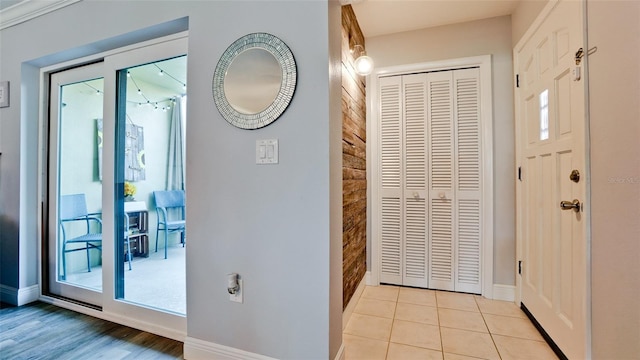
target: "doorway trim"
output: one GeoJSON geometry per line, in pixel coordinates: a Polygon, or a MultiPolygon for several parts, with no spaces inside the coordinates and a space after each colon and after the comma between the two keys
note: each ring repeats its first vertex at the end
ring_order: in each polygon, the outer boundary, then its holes
{"type": "Polygon", "coordinates": [[[493,111],[492,88],[492,72],[491,55],[478,56],[379,68],[367,77],[368,92],[367,101],[367,185],[371,192],[369,198],[373,200],[368,203],[368,211],[370,218],[371,260],[371,276],[368,285],[380,285],[380,254],[381,256],[379,225],[381,221],[379,214],[380,205],[377,200],[379,196],[379,184],[380,165],[379,148],[380,144],[379,117],[377,91],[379,79],[384,77],[424,72],[444,71],[478,66],[480,74],[480,92],[481,136],[481,145],[483,176],[481,195],[483,204],[481,210],[481,234],[482,238],[481,259],[482,263],[481,268],[482,296],[492,299],[494,291],[493,276],[493,257],[494,241],[493,236],[494,224],[493,217],[494,197],[493,192],[494,186],[493,167],[493,111]]]}

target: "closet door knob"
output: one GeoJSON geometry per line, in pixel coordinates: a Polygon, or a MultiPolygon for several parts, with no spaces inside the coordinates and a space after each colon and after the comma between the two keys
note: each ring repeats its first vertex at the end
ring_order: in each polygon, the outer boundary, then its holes
{"type": "Polygon", "coordinates": [[[438,196],[439,196],[440,199],[445,199],[446,197],[446,196],[445,192],[440,192],[438,196]]]}

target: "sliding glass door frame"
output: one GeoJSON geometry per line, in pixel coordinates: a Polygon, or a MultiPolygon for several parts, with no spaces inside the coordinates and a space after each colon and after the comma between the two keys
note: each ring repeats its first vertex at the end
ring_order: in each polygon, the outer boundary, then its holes
{"type": "MultiPolygon", "coordinates": [[[[113,240],[122,238],[124,231],[124,171],[120,166],[124,161],[122,152],[119,156],[117,149],[122,149],[122,142],[126,113],[126,97],[118,94],[126,82],[126,72],[121,70],[140,65],[187,54],[187,33],[181,33],[97,55],[92,58],[77,59],[77,64],[99,61],[103,59],[104,91],[102,167],[102,232],[103,236],[102,259],[102,293],[97,301],[82,301],[96,306],[87,307],[75,301],[54,296],[50,293],[47,285],[42,286],[41,300],[125,325],[151,332],[170,338],[183,341],[186,335],[186,316],[164,311],[123,300],[124,290],[124,267],[120,266],[124,259],[121,242],[113,240]]],[[[45,156],[49,150],[48,127],[47,115],[43,111],[42,118],[43,133],[40,138],[43,154],[40,161],[42,169],[40,197],[46,209],[53,197],[47,193],[48,173],[58,165],[45,156]]],[[[73,61],[46,68],[41,70],[43,88],[46,88],[49,75],[62,69],[73,67],[73,61]]],[[[44,240],[40,250],[43,265],[40,283],[45,284],[51,275],[47,265],[47,245],[44,240]]],[[[52,231],[51,217],[45,212],[41,219],[41,223],[47,233],[52,231]]],[[[41,104],[47,103],[49,94],[43,90],[41,104]]]]}
{"type": "MultiPolygon", "coordinates": [[[[63,192],[69,192],[62,190],[62,174],[60,170],[63,156],[63,137],[68,147],[67,134],[62,134],[63,122],[63,109],[68,105],[63,102],[63,92],[73,86],[103,78],[104,72],[104,65],[102,61],[51,74],[49,83],[50,87],[49,104],[50,108],[48,160],[49,168],[46,185],[48,196],[48,217],[47,222],[49,235],[46,248],[48,280],[46,286],[48,292],[62,298],[69,298],[97,308],[102,306],[103,298],[102,293],[103,283],[101,282],[99,288],[91,288],[68,280],[67,275],[67,267],[59,264],[65,264],[66,253],[61,252],[60,240],[64,232],[58,220],[61,206],[60,201],[63,192]]],[[[89,255],[99,250],[92,248],[90,252],[87,248],[87,266],[89,266],[89,255]]],[[[103,101],[98,116],[103,118],[104,103],[103,101]]],[[[102,89],[94,89],[100,93],[102,89]]],[[[65,116],[64,122],[68,121],[65,116]]],[[[70,127],[66,124],[65,129],[70,127]]],[[[78,192],[75,188],[73,192],[78,192]]],[[[78,104],[69,104],[73,106],[78,104]]]]}

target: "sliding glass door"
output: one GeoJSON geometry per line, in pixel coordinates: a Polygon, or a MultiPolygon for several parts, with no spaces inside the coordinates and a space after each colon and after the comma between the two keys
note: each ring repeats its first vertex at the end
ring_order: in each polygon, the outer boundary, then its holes
{"type": "Polygon", "coordinates": [[[71,298],[97,306],[101,305],[103,284],[102,273],[103,269],[102,206],[102,182],[100,170],[102,139],[103,99],[104,91],[103,64],[99,63],[57,73],[51,76],[50,108],[51,112],[49,127],[50,134],[48,190],[49,196],[49,227],[48,256],[49,290],[55,295],[71,298]]]}
{"type": "Polygon", "coordinates": [[[177,38],[110,54],[97,63],[50,74],[49,106],[50,110],[47,132],[46,188],[48,240],[43,248],[46,285],[43,289],[44,294],[91,306],[122,320],[124,324],[154,324],[154,329],[166,329],[165,336],[176,338],[175,331],[186,331],[186,282],[185,267],[187,243],[186,224],[185,159],[187,63],[185,38],[177,38]]]}
{"type": "Polygon", "coordinates": [[[185,156],[186,96],[186,55],[128,67],[118,70],[117,79],[116,178],[116,213],[123,215],[116,218],[125,235],[117,254],[127,266],[116,277],[116,298],[145,306],[182,314],[186,313],[186,283],[185,272],[186,230],[185,207],[185,156]]]}

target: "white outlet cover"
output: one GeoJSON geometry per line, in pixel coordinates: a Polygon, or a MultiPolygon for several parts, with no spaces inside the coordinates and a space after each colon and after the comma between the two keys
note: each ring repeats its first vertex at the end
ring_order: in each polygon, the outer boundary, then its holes
{"type": "Polygon", "coordinates": [[[230,298],[228,299],[233,302],[243,303],[243,280],[239,279],[238,281],[239,289],[237,290],[235,294],[229,294],[230,298]]]}

